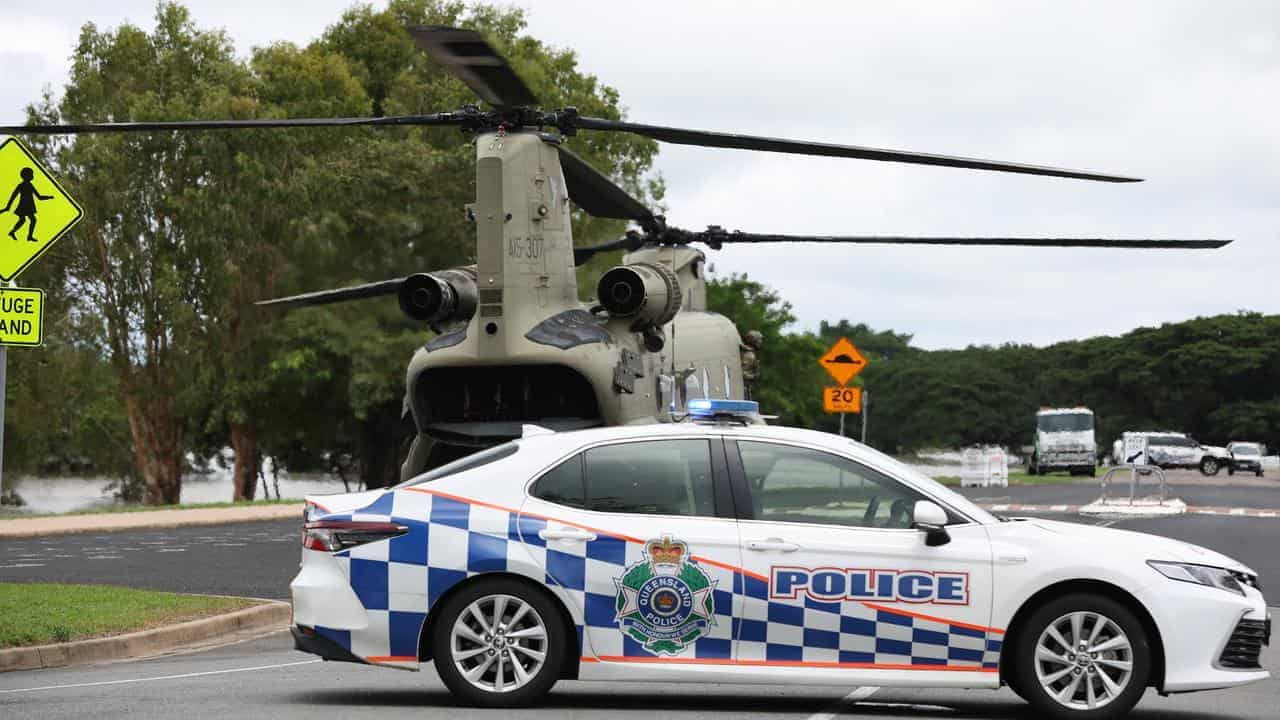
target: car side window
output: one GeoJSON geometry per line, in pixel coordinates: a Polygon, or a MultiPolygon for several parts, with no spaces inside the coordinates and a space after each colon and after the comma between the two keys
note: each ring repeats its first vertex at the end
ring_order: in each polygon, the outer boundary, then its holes
{"type": "Polygon", "coordinates": [[[871,528],[909,528],[913,521],[915,501],[927,499],[920,493],[884,474],[845,458],[816,450],[763,442],[738,441],[737,445],[751,492],[755,519],[767,521],[824,524],[871,528]]]}
{"type": "Polygon", "coordinates": [[[715,516],[713,480],[709,441],[701,439],[675,439],[624,443],[592,448],[583,453],[587,508],[593,511],[684,516],[715,516]]]}
{"type": "Polygon", "coordinates": [[[538,479],[531,490],[531,495],[548,502],[581,509],[587,507],[584,479],[582,469],[582,454],[576,454],[544,474],[538,479]]]}

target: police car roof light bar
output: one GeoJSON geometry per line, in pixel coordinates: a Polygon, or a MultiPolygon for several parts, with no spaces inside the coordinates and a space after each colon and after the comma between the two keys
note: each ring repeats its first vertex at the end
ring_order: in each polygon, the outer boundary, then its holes
{"type": "Polygon", "coordinates": [[[736,420],[752,424],[760,416],[758,403],[754,401],[725,399],[690,399],[687,403],[686,409],[689,417],[695,420],[710,420],[719,419],[736,420]]]}

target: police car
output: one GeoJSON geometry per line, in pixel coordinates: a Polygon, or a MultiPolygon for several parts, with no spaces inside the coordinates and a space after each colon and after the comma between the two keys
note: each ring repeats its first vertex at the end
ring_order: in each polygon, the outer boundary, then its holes
{"type": "Polygon", "coordinates": [[[560,679],[995,688],[1006,683],[1048,717],[1114,718],[1128,711],[1149,686],[1166,693],[1233,687],[1270,677],[1259,665],[1260,648],[1269,641],[1270,622],[1254,571],[1214,551],[1158,537],[1068,523],[996,517],[890,457],[836,435],[764,425],[744,401],[692,401],[690,422],[554,433],[530,426],[522,438],[443,466],[392,489],[307,499],[301,570],[292,583],[296,646],[321,657],[415,670],[430,661],[448,688],[467,703],[514,707],[539,701],[560,679]]]}

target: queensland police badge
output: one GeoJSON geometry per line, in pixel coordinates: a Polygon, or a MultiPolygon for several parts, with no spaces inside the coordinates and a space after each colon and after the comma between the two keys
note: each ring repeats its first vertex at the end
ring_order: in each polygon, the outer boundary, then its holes
{"type": "Polygon", "coordinates": [[[616,578],[616,619],[624,632],[655,654],[677,654],[715,625],[713,592],[716,585],[696,564],[689,562],[687,543],[665,536],[658,540],[650,540],[644,545],[645,559],[626,568],[622,578],[616,578]]]}

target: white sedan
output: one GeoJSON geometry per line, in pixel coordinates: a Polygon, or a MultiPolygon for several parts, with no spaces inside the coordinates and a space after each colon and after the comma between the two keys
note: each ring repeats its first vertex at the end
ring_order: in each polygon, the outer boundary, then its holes
{"type": "Polygon", "coordinates": [[[1259,665],[1260,648],[1269,641],[1270,622],[1254,571],[1214,551],[1154,536],[1044,520],[1000,519],[880,452],[839,436],[739,421],[742,403],[707,404],[704,421],[555,433],[530,427],[525,437],[446,465],[392,489],[309,498],[300,571],[292,584],[296,647],[329,658],[415,670],[430,660],[451,692],[477,706],[516,706],[538,701],[560,679],[995,688],[1006,683],[1047,717],[1098,718],[1123,716],[1150,686],[1163,693],[1234,687],[1270,677],[1259,665]]]}

